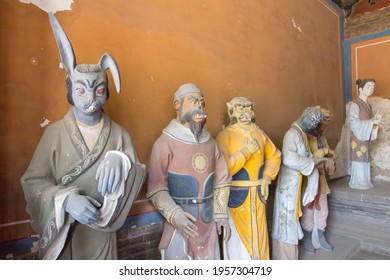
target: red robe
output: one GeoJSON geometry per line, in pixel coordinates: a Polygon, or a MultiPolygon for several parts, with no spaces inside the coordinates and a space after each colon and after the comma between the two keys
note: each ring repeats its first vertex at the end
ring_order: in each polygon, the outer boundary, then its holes
{"type": "MultiPolygon", "coordinates": [[[[195,191],[197,188],[197,198],[204,198],[205,186],[207,179],[214,175],[212,187],[222,184],[230,183],[231,180],[225,160],[218,147],[215,140],[204,130],[199,143],[192,139],[190,130],[173,120],[154,144],[149,165],[149,170],[148,193],[159,187],[168,187],[168,174],[184,175],[190,177],[195,178],[196,182],[195,191]]],[[[184,239],[179,241],[187,248],[183,248],[191,259],[219,259],[219,253],[214,251],[218,248],[216,224],[213,218],[213,207],[205,207],[204,204],[196,204],[195,213],[197,220],[195,224],[198,228],[199,237],[184,239]]],[[[166,222],[162,238],[159,247],[161,249],[167,249],[170,244],[175,229],[172,224],[166,222]]],[[[184,186],[173,186],[176,191],[184,186]]]]}

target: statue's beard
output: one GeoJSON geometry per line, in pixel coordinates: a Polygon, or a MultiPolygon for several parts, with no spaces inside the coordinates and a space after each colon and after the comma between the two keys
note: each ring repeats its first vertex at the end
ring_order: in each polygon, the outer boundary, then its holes
{"type": "Polygon", "coordinates": [[[206,122],[206,118],[202,121],[198,121],[198,122],[193,120],[193,116],[197,114],[205,114],[205,112],[201,110],[193,110],[195,111],[188,112],[182,116],[180,120],[182,124],[187,122],[189,125],[190,130],[195,138],[198,143],[203,130],[203,128],[206,122]]]}
{"type": "Polygon", "coordinates": [[[306,132],[306,133],[316,137],[321,136],[321,134],[319,134],[319,131],[315,129],[312,129],[304,131],[306,132]]]}

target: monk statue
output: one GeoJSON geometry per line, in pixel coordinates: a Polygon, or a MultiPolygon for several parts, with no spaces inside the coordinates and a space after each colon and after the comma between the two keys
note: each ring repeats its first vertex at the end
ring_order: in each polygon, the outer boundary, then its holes
{"type": "Polygon", "coordinates": [[[228,223],[227,205],[231,180],[225,160],[216,142],[204,127],[206,120],[205,103],[202,91],[194,83],[187,83],[179,87],[174,95],[173,105],[176,112],[176,118],[171,121],[154,144],[150,159],[147,196],[156,208],[166,218],[163,234],[159,246],[163,260],[217,260],[221,258],[218,235],[225,232],[225,240],[228,240],[230,233],[228,223]]]}

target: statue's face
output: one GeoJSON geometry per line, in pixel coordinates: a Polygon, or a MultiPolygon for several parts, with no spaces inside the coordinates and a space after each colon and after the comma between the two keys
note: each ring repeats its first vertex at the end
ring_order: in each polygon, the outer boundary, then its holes
{"type": "Polygon", "coordinates": [[[248,125],[254,122],[255,120],[255,114],[253,109],[254,105],[254,103],[248,99],[243,97],[237,97],[239,98],[235,98],[228,103],[228,107],[229,115],[230,119],[232,123],[237,123],[240,125],[248,125]]]}
{"type": "Polygon", "coordinates": [[[303,118],[302,123],[303,129],[307,131],[316,129],[319,123],[322,121],[323,117],[320,111],[313,111],[313,113],[309,114],[305,117],[303,118]]]}
{"type": "Polygon", "coordinates": [[[206,119],[207,116],[204,110],[205,105],[203,95],[200,93],[189,93],[184,96],[182,100],[175,101],[175,106],[178,110],[180,121],[183,125],[189,128],[197,141],[199,141],[199,137],[201,136],[206,119]]]}
{"type": "Polygon", "coordinates": [[[107,78],[105,72],[82,73],[75,71],[71,78],[72,84],[72,97],[75,109],[82,113],[88,115],[92,115],[97,114],[101,112],[103,106],[107,100],[107,78]]]}
{"type": "Polygon", "coordinates": [[[371,81],[370,81],[366,83],[363,88],[359,88],[359,93],[367,97],[371,96],[374,92],[375,87],[375,83],[371,81]]]}
{"type": "Polygon", "coordinates": [[[182,101],[180,111],[180,117],[183,123],[184,116],[189,115],[191,116],[192,121],[197,122],[205,122],[207,116],[204,110],[205,104],[203,95],[199,93],[190,93],[185,95],[182,101]]]}

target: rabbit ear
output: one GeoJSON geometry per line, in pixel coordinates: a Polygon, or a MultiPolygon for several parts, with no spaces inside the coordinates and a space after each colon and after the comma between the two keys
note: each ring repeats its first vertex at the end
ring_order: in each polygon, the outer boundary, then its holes
{"type": "Polygon", "coordinates": [[[66,71],[71,75],[73,72],[76,65],[76,61],[73,49],[70,42],[58,21],[52,12],[48,13],[51,25],[56,41],[59,50],[62,63],[66,71]]]}
{"type": "Polygon", "coordinates": [[[110,69],[115,85],[118,94],[119,93],[120,93],[121,88],[120,77],[119,69],[117,64],[115,60],[110,54],[106,53],[101,57],[101,58],[98,64],[103,69],[101,70],[107,71],[105,70],[110,69]]]}

